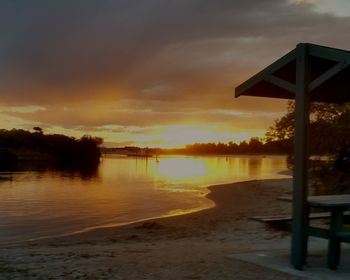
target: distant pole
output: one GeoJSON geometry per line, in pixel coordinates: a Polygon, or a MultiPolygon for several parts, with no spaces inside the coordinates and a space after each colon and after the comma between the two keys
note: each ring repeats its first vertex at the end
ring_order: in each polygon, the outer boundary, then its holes
{"type": "Polygon", "coordinates": [[[292,234],[291,263],[296,269],[302,269],[302,268],[306,261],[308,232],[308,209],[307,205],[308,185],[308,151],[310,100],[308,91],[309,77],[308,47],[307,44],[298,44],[296,50],[296,82],[295,111],[295,122],[294,165],[293,188],[293,211],[292,234]]]}

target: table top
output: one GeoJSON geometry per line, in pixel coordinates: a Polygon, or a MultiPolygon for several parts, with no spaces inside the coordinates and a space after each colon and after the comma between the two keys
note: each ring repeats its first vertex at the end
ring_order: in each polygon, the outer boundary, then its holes
{"type": "Polygon", "coordinates": [[[339,207],[350,207],[350,195],[326,195],[324,196],[309,196],[308,198],[308,202],[310,206],[325,207],[332,207],[330,208],[339,207]]]}
{"type": "MultiPolygon", "coordinates": [[[[350,207],[350,195],[324,195],[322,196],[308,196],[307,200],[309,205],[313,207],[350,207]]],[[[292,196],[284,196],[279,198],[280,200],[292,202],[292,196]]]]}

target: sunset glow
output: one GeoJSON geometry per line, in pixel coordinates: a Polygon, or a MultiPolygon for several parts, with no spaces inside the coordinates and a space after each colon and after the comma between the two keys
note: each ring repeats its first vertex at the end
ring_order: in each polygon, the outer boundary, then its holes
{"type": "Polygon", "coordinates": [[[346,37],[350,23],[349,15],[350,7],[349,1],[341,0],[274,0],[270,1],[205,1],[199,6],[193,1],[174,1],[171,5],[160,0],[141,4],[131,1],[91,1],[87,4],[59,1],[53,7],[51,1],[40,1],[27,5],[14,1],[1,1],[1,26],[8,26],[2,33],[3,42],[0,47],[0,127],[5,129],[20,128],[31,130],[35,125],[43,128],[44,133],[62,133],[76,137],[88,134],[105,138],[105,147],[118,147],[134,145],[145,147],[179,147],[196,142],[238,142],[254,136],[264,136],[267,128],[285,112],[286,101],[249,98],[234,99],[233,94],[234,87],[294,47],[297,43],[306,41],[350,50],[350,44],[346,37]],[[14,18],[20,18],[17,23],[13,24],[14,18]]]}
{"type": "Polygon", "coordinates": [[[149,134],[142,135],[138,137],[140,146],[147,147],[154,147],[175,148],[184,147],[186,144],[195,143],[217,142],[219,138],[221,142],[228,142],[232,141],[237,143],[241,141],[257,135],[262,136],[264,135],[264,131],[254,131],[250,133],[238,132],[226,127],[219,127],[220,129],[214,126],[199,124],[197,125],[170,125],[161,127],[158,132],[153,132],[149,134]]]}

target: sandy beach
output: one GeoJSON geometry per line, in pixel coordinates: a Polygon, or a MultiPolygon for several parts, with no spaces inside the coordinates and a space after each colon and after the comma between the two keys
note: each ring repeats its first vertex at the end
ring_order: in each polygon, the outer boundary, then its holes
{"type": "Polygon", "coordinates": [[[278,248],[280,242],[286,239],[285,233],[266,228],[264,224],[248,219],[253,216],[259,215],[290,214],[290,204],[276,200],[279,196],[291,194],[291,179],[279,179],[277,180],[251,181],[225,185],[211,186],[207,197],[215,202],[216,206],[202,211],[184,215],[151,220],[121,227],[103,228],[71,236],[14,245],[3,246],[0,250],[0,279],[224,279],[298,279],[292,276],[228,257],[236,253],[262,250],[268,248],[278,248]]]}

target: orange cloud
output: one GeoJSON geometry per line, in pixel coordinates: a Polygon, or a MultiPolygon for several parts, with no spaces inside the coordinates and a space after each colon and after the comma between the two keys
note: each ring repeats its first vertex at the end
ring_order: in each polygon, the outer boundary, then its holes
{"type": "MultiPolygon", "coordinates": [[[[305,41],[350,49],[350,44],[346,36],[350,26],[350,18],[340,16],[334,13],[323,13],[308,4],[297,5],[287,0],[269,0],[235,1],[229,0],[209,1],[181,0],[168,2],[159,0],[139,2],[122,0],[112,1],[50,1],[41,1],[24,5],[23,1],[7,0],[0,3],[0,25],[4,26],[0,48],[0,97],[2,104],[0,126],[6,127],[5,118],[11,119],[11,125],[19,127],[41,126],[51,131],[63,131],[72,135],[78,135],[89,132],[103,135],[111,142],[133,143],[137,141],[144,143],[166,143],[172,132],[161,134],[158,129],[190,126],[197,134],[186,138],[193,139],[202,134],[210,141],[216,136],[218,142],[229,138],[225,133],[248,135],[260,135],[284,110],[286,101],[248,98],[233,99],[234,87],[294,47],[298,42],[305,41]],[[208,127],[204,133],[201,128],[205,123],[208,127]],[[214,126],[220,133],[212,134],[214,126]],[[114,125],[114,131],[109,130],[114,125]]],[[[345,7],[339,0],[334,6],[345,7]]]]}

